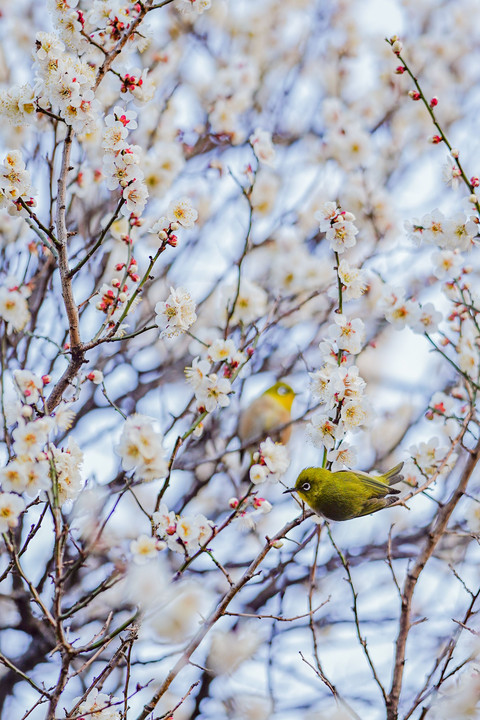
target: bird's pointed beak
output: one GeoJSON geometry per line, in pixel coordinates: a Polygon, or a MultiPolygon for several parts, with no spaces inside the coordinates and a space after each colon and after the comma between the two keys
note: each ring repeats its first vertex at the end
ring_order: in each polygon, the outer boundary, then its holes
{"type": "Polygon", "coordinates": [[[296,489],[294,486],[293,488],[289,488],[285,490],[282,494],[290,494],[296,491],[296,489]]]}

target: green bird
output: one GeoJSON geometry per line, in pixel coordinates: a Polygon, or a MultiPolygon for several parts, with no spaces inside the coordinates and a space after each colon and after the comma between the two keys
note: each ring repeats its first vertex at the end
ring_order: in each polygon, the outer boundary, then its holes
{"type": "Polygon", "coordinates": [[[294,487],[287,489],[285,493],[296,492],[316,513],[332,520],[343,521],[377,512],[395,502],[396,498],[387,496],[400,493],[400,490],[391,487],[402,480],[403,476],[399,474],[403,466],[402,462],[381,476],[374,476],[358,471],[341,471],[333,472],[323,468],[313,467],[304,469],[298,476],[294,487]]]}

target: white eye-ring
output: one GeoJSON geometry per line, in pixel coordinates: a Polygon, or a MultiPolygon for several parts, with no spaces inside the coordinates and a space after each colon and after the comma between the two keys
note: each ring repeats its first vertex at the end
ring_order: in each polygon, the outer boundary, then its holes
{"type": "Polygon", "coordinates": [[[302,490],[306,492],[310,490],[311,486],[309,482],[304,482],[302,485],[302,490]]]}
{"type": "Polygon", "coordinates": [[[283,395],[287,394],[287,389],[285,386],[281,385],[278,389],[278,394],[283,395]]]}

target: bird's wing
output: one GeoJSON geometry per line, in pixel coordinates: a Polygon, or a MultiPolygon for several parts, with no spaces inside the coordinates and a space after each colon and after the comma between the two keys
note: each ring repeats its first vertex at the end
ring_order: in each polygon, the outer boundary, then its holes
{"type": "Polygon", "coordinates": [[[385,483],[367,474],[356,471],[338,472],[343,476],[344,481],[349,482],[354,482],[359,480],[370,489],[378,492],[380,497],[392,492],[392,489],[385,483]]]}

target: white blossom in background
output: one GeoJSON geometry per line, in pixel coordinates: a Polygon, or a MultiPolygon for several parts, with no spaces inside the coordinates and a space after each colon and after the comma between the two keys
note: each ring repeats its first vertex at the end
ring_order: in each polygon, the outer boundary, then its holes
{"type": "Polygon", "coordinates": [[[157,325],[161,330],[160,338],[169,338],[177,336],[187,331],[195,322],[197,318],[195,311],[196,305],[188,291],[181,287],[174,289],[173,286],[170,290],[170,294],[165,302],[161,301],[155,305],[155,321],[157,325]]]}
{"type": "Polygon", "coordinates": [[[225,313],[230,312],[233,304],[236,298],[234,311],[232,317],[233,323],[241,323],[247,325],[257,320],[266,314],[268,307],[268,295],[265,290],[256,283],[242,276],[239,291],[236,283],[227,287],[222,288],[221,295],[221,303],[225,313]]]}
{"type": "Polygon", "coordinates": [[[139,414],[134,414],[125,421],[118,445],[115,448],[116,453],[121,457],[123,469],[127,472],[134,470],[134,479],[147,482],[164,477],[168,474],[168,466],[163,445],[163,435],[154,429],[152,418],[139,414]]]}
{"type": "Polygon", "coordinates": [[[0,316],[7,324],[7,332],[9,333],[13,331],[17,332],[23,329],[30,320],[30,314],[27,301],[21,290],[15,287],[11,288],[0,286],[0,316]]]}
{"type": "MultiPolygon", "coordinates": [[[[81,703],[75,713],[72,717],[79,720],[85,716],[94,718],[97,720],[120,720],[121,714],[122,701],[118,698],[99,692],[97,688],[92,688],[88,694],[86,699],[81,703]]],[[[77,697],[72,702],[72,706],[75,706],[81,698],[77,697]]]]}
{"type": "Polygon", "coordinates": [[[275,164],[275,150],[272,143],[271,133],[261,129],[257,128],[253,134],[249,137],[249,141],[257,158],[261,163],[272,166],[275,164]]]}
{"type": "Polygon", "coordinates": [[[447,685],[443,686],[441,690],[436,696],[432,706],[432,717],[436,720],[473,720],[477,717],[480,711],[480,676],[477,670],[467,670],[451,679],[447,685]]]}
{"type": "MultiPolygon", "coordinates": [[[[417,445],[413,445],[408,449],[412,457],[423,474],[428,477],[436,473],[441,465],[447,457],[449,446],[441,445],[438,437],[433,437],[427,442],[421,442],[417,445]]],[[[458,456],[456,453],[451,453],[445,463],[441,471],[442,475],[448,474],[455,464],[458,456]]]]}
{"type": "Polygon", "coordinates": [[[9,492],[0,492],[0,533],[5,533],[17,526],[19,517],[25,508],[25,502],[19,495],[9,492]]]}
{"type": "MultiPolygon", "coordinates": [[[[185,642],[198,630],[204,618],[211,607],[212,597],[210,590],[206,586],[187,578],[169,586],[166,604],[162,606],[161,612],[155,612],[146,618],[149,631],[153,631],[155,637],[161,642],[178,643],[185,642]]],[[[149,640],[153,638],[150,634],[149,640]]]]}
{"type": "Polygon", "coordinates": [[[32,372],[28,370],[15,370],[13,374],[16,387],[23,401],[29,405],[35,405],[38,401],[43,390],[43,383],[42,379],[32,372]]]}
{"type": "Polygon", "coordinates": [[[130,543],[130,550],[133,556],[134,561],[138,564],[143,564],[148,562],[156,557],[158,552],[166,547],[166,543],[162,543],[153,537],[142,534],[135,540],[130,543]]]}
{"type": "Polygon", "coordinates": [[[215,675],[229,675],[236,671],[241,664],[255,655],[256,652],[264,641],[263,633],[259,632],[259,628],[247,622],[238,629],[223,631],[217,630],[212,636],[208,660],[208,666],[215,675]],[[235,652],[232,652],[232,648],[235,648],[235,652]]]}

